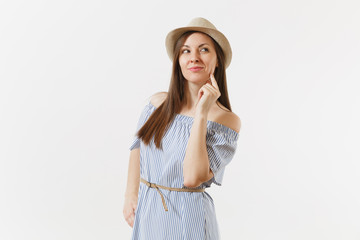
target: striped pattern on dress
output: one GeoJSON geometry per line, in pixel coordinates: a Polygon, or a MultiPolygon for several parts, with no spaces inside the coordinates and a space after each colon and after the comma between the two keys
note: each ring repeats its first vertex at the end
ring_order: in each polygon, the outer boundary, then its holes
{"type": "MultiPolygon", "coordinates": [[[[142,183],[140,183],[137,208],[135,212],[135,219],[132,237],[133,240],[196,240],[204,239],[211,240],[216,240],[220,239],[213,200],[209,194],[205,192],[178,192],[159,189],[162,193],[165,199],[168,208],[168,212],[165,211],[159,194],[156,189],[148,187],[142,183]]],[[[153,139],[149,145],[145,145],[139,138],[135,137],[129,149],[140,148],[140,176],[149,182],[165,186],[177,188],[183,188],[183,161],[187,144],[190,134],[191,127],[194,119],[188,116],[177,114],[169,127],[162,140],[162,150],[156,148],[153,139]]],[[[213,178],[207,182],[202,184],[199,188],[205,188],[210,187],[212,183],[221,185],[223,180],[225,166],[232,160],[236,150],[239,134],[233,130],[223,125],[212,121],[207,121],[207,128],[206,143],[210,163],[210,167],[214,174],[213,178]]],[[[143,110],[137,125],[137,130],[139,130],[156,108],[149,102],[143,110]]]]}

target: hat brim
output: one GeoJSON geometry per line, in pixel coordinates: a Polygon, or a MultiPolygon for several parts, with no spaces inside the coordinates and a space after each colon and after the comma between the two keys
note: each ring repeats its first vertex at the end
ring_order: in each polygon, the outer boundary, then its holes
{"type": "Polygon", "coordinates": [[[202,32],[210,36],[219,44],[222,49],[224,53],[225,59],[225,68],[227,68],[230,64],[232,56],[232,52],[229,41],[228,40],[222,33],[216,30],[211,28],[199,27],[181,27],[183,28],[179,28],[175,29],[168,33],[165,43],[167,51],[167,53],[170,59],[173,60],[174,55],[174,51],[175,45],[180,36],[186,32],[191,31],[195,31],[202,32]]]}

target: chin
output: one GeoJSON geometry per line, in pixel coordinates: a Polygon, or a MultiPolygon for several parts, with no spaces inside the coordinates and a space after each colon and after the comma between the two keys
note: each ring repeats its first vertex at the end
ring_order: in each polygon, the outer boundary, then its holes
{"type": "Polygon", "coordinates": [[[209,78],[209,75],[204,74],[194,75],[196,74],[192,74],[190,75],[184,76],[187,81],[195,83],[202,83],[206,82],[209,78]]]}

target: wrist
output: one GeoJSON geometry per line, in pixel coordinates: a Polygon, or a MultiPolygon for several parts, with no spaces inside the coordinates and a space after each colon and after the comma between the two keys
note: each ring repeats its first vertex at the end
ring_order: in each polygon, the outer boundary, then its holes
{"type": "Polygon", "coordinates": [[[196,108],[195,114],[195,118],[203,119],[203,118],[207,119],[209,110],[208,110],[205,108],[198,108],[197,110],[196,108]]]}
{"type": "Polygon", "coordinates": [[[202,121],[207,121],[208,113],[205,111],[197,111],[195,114],[195,120],[202,121]]]}
{"type": "Polygon", "coordinates": [[[125,193],[125,197],[124,195],[125,199],[137,199],[138,198],[138,194],[134,192],[135,193],[125,193]]]}

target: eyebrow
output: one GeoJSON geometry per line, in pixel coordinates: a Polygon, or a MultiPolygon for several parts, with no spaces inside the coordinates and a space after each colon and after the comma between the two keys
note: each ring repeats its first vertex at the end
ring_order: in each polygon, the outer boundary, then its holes
{"type": "MultiPolygon", "coordinates": [[[[198,46],[199,48],[205,45],[210,45],[206,43],[203,43],[198,46]]],[[[187,47],[189,48],[191,47],[187,45],[183,45],[183,47],[187,47]]]]}

